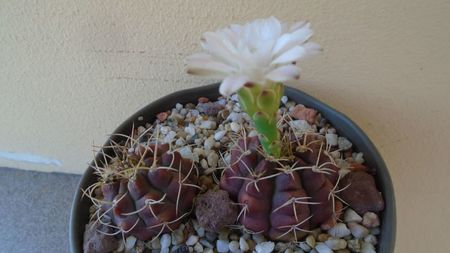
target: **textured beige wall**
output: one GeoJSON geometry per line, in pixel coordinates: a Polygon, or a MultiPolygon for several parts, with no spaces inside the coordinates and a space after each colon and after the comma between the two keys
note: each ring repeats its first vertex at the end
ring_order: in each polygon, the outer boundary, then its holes
{"type": "Polygon", "coordinates": [[[154,99],[179,89],[205,84],[209,82],[188,76],[183,71],[183,58],[199,49],[198,42],[202,32],[224,26],[233,22],[244,22],[254,18],[274,15],[284,20],[306,19],[311,21],[316,32],[315,40],[324,47],[325,53],[303,64],[304,74],[298,87],[345,113],[360,125],[379,148],[389,167],[395,184],[399,215],[397,252],[449,252],[448,235],[450,208],[448,201],[449,184],[450,116],[449,89],[450,73],[450,1],[296,1],[259,0],[251,1],[96,1],[30,1],[16,0],[0,2],[0,152],[28,153],[60,160],[61,166],[13,162],[0,158],[0,166],[10,166],[28,169],[82,173],[91,157],[91,143],[102,144],[108,134],[128,116],[154,99]]]}

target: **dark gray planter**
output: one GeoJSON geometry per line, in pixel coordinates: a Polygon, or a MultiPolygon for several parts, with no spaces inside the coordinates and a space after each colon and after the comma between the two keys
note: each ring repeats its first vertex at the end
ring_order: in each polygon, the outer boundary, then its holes
{"type": "MultiPolygon", "coordinates": [[[[308,107],[316,109],[336,128],[340,135],[345,136],[362,152],[368,165],[377,169],[376,179],[377,185],[384,196],[386,207],[381,216],[381,237],[379,238],[378,253],[394,253],[396,229],[396,215],[394,191],[390,176],[385,164],[378,151],[369,139],[357,125],[344,115],[316,99],[300,91],[290,87],[286,87],[285,94],[291,99],[308,107]]],[[[148,105],[130,117],[116,129],[114,133],[130,134],[133,123],[136,126],[143,123],[137,120],[139,116],[144,116],[146,122],[150,122],[154,120],[159,112],[171,109],[178,103],[196,102],[198,97],[207,97],[214,100],[219,96],[218,89],[218,84],[210,85],[176,92],[166,96],[148,105]]],[[[89,216],[89,208],[91,205],[89,198],[82,198],[82,193],[80,189],[85,189],[97,180],[93,174],[93,170],[88,168],[81,179],[72,204],[69,229],[70,249],[72,253],[82,253],[83,235],[85,226],[88,222],[89,216]]],[[[117,141],[120,138],[116,136],[112,138],[117,141]]],[[[109,144],[109,139],[105,144],[109,144]]],[[[98,155],[96,159],[100,160],[98,155]]]]}

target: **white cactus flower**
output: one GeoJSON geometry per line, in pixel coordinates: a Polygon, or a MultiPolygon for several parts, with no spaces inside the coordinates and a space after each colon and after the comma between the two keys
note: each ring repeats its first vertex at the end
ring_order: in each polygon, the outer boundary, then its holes
{"type": "Polygon", "coordinates": [[[302,58],[320,51],[320,45],[308,41],[313,33],[308,22],[297,22],[292,24],[282,23],[274,17],[264,19],[258,19],[243,25],[233,25],[215,32],[205,32],[200,43],[205,52],[192,55],[187,60],[187,73],[204,76],[223,80],[220,89],[220,93],[227,96],[235,92],[248,82],[264,85],[270,82],[283,82],[298,79],[300,75],[300,70],[296,63],[302,58]]]}

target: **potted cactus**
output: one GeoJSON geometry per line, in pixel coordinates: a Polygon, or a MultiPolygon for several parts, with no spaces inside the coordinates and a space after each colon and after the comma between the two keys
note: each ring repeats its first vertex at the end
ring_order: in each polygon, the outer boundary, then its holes
{"type": "Polygon", "coordinates": [[[100,150],[80,183],[80,191],[75,196],[71,218],[71,248],[72,252],[331,252],[393,252],[395,233],[395,212],[393,192],[389,176],[381,157],[363,132],[346,117],[306,94],[283,85],[300,77],[299,61],[320,51],[320,46],[309,41],[312,35],[310,24],[305,22],[288,24],[271,17],[203,34],[202,45],[204,51],[187,58],[187,73],[222,79],[221,83],[174,93],[147,106],[124,122],[100,150]]]}

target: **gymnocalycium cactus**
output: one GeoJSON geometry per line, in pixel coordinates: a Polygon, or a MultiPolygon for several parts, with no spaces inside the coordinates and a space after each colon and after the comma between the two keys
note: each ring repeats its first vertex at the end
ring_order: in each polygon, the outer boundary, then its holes
{"type": "Polygon", "coordinates": [[[90,197],[97,209],[92,217],[102,224],[113,230],[114,234],[133,235],[142,240],[147,240],[166,232],[178,228],[184,218],[190,214],[193,204],[193,200],[198,191],[197,181],[198,172],[192,160],[182,158],[177,151],[170,151],[168,144],[162,144],[150,137],[146,143],[140,142],[136,139],[142,139],[143,135],[135,139],[128,137],[126,143],[121,145],[116,143],[110,147],[114,150],[116,157],[105,156],[103,168],[96,163],[94,167],[101,180],[84,191],[90,197]],[[95,190],[99,195],[97,188],[101,190],[102,199],[93,198],[95,190]],[[109,162],[107,158],[111,158],[109,162]]]}

